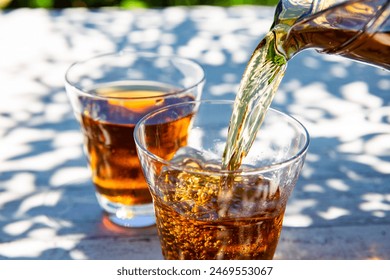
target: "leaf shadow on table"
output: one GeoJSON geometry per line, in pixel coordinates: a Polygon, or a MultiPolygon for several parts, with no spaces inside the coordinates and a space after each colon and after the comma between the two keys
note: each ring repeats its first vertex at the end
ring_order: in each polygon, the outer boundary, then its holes
{"type": "MultiPolygon", "coordinates": [[[[203,95],[203,99],[233,99],[247,61],[264,27],[269,25],[267,14],[219,9],[216,17],[209,16],[201,10],[171,9],[162,13],[157,10],[124,14],[117,11],[102,13],[95,11],[53,11],[45,15],[52,24],[51,36],[60,41],[66,56],[50,52],[37,59],[41,68],[37,69],[30,65],[19,64],[14,67],[33,90],[21,85],[9,96],[20,105],[10,101],[11,106],[0,114],[6,121],[2,129],[2,139],[7,147],[4,151],[0,177],[0,259],[138,259],[140,254],[145,258],[161,257],[155,227],[137,230],[124,230],[109,223],[98,207],[88,175],[82,149],[82,138],[61,84],[52,80],[53,75],[62,79],[65,69],[73,60],[103,52],[120,50],[126,48],[176,54],[192,57],[205,67],[207,82],[203,95]],[[171,18],[172,13],[176,13],[177,18],[171,18]]],[[[299,55],[291,61],[273,106],[293,115],[307,127],[312,139],[302,175],[289,202],[277,257],[303,259],[316,255],[309,251],[302,251],[301,243],[323,244],[323,258],[389,258],[390,230],[390,104],[388,73],[368,66],[307,51],[299,55]],[[362,244],[355,253],[333,254],[341,241],[348,251],[348,244],[362,244]],[[331,232],[340,227],[341,232],[331,232]]]]}

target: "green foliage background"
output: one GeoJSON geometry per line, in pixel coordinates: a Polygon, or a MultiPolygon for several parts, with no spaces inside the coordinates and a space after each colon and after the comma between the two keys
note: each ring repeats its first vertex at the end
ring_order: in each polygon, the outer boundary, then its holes
{"type": "Polygon", "coordinates": [[[275,5],[279,0],[0,0],[0,8],[6,8],[8,9],[24,7],[35,8],[56,8],[79,7],[87,7],[92,8],[112,6],[126,8],[155,8],[171,6],[180,6],[203,5],[225,6],[244,5],[275,5]]]}

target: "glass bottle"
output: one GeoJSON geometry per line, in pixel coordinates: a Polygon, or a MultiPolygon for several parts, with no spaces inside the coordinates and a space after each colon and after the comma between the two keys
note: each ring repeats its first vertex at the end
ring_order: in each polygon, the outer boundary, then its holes
{"type": "Polygon", "coordinates": [[[288,60],[301,51],[308,48],[316,48],[320,53],[336,54],[383,68],[390,71],[390,0],[280,0],[276,10],[274,23],[272,28],[276,37],[280,37],[276,41],[281,42],[277,47],[279,52],[283,54],[288,60]]]}

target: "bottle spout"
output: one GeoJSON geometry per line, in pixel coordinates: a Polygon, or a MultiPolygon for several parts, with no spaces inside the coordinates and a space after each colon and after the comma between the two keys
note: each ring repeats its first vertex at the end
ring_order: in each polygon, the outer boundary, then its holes
{"type": "Polygon", "coordinates": [[[304,49],[313,48],[322,53],[335,54],[382,67],[388,70],[389,64],[389,32],[390,0],[280,0],[275,13],[275,21],[272,27],[273,32],[277,38],[277,42],[276,46],[279,52],[288,60],[304,49]]]}
{"type": "MultiPolygon", "coordinates": [[[[306,19],[310,17],[314,14],[331,6],[338,2],[344,2],[349,0],[280,0],[276,8],[274,17],[274,21],[271,28],[276,37],[278,42],[284,42],[292,38],[287,39],[288,35],[288,31],[297,23],[306,19]]],[[[293,56],[301,50],[297,44],[295,47],[293,42],[290,41],[288,50],[281,45],[277,45],[278,51],[285,56],[287,60],[291,59],[293,56]]]]}

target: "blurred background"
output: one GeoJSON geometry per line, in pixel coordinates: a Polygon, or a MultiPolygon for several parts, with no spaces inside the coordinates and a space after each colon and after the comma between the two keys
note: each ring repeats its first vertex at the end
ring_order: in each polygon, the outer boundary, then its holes
{"type": "Polygon", "coordinates": [[[201,5],[224,6],[247,5],[276,5],[277,0],[0,0],[0,9],[11,9],[24,7],[33,8],[51,8],[55,9],[59,8],[76,7],[98,8],[99,7],[118,7],[131,9],[134,8],[155,8],[171,6],[182,6],[201,5]]]}

